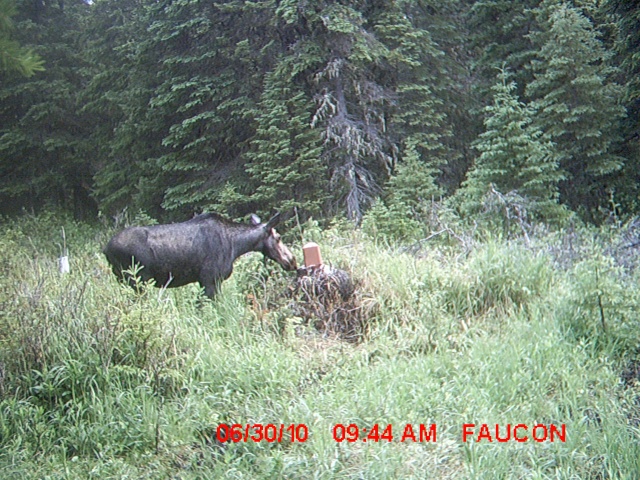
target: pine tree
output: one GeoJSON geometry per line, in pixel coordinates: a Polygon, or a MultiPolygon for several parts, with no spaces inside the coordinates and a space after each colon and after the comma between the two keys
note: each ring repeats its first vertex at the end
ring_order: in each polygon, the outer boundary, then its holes
{"type": "Polygon", "coordinates": [[[619,32],[617,44],[617,49],[619,53],[624,73],[628,82],[628,90],[626,98],[628,113],[626,120],[626,138],[633,138],[636,142],[640,141],[640,30],[638,26],[640,22],[640,6],[637,2],[626,0],[609,0],[608,4],[610,9],[615,13],[619,32]]]}
{"type": "Polygon", "coordinates": [[[492,188],[503,194],[515,191],[527,200],[527,210],[539,219],[559,214],[560,210],[557,204],[558,190],[557,185],[561,178],[551,141],[543,139],[542,133],[535,125],[534,120],[536,113],[534,109],[520,101],[516,95],[516,82],[509,82],[507,72],[502,69],[498,75],[498,82],[493,86],[494,96],[493,104],[486,107],[485,130],[479,137],[474,146],[480,153],[459,193],[465,212],[470,213],[479,211],[485,194],[492,188]]]}
{"type": "Polygon", "coordinates": [[[624,103],[628,115],[622,120],[621,133],[623,139],[620,149],[621,154],[627,159],[624,169],[620,171],[616,183],[616,199],[622,203],[627,211],[637,213],[640,209],[640,28],[640,6],[637,1],[623,0],[609,0],[604,3],[605,11],[613,17],[612,21],[616,26],[617,37],[615,42],[616,58],[624,75],[625,85],[624,103]]]}
{"type": "Polygon", "coordinates": [[[153,115],[149,108],[149,103],[158,82],[155,70],[160,60],[158,53],[146,50],[147,30],[149,24],[148,11],[143,0],[103,0],[92,5],[91,12],[85,23],[87,42],[86,56],[88,63],[89,81],[81,93],[82,110],[91,120],[92,129],[88,141],[93,145],[92,160],[96,167],[93,178],[93,194],[98,201],[102,212],[114,214],[126,208],[135,211],[142,209],[159,218],[162,214],[160,207],[164,193],[157,180],[157,169],[152,159],[161,154],[164,122],[160,115],[153,115]]]}
{"type": "MultiPolygon", "coordinates": [[[[608,176],[622,168],[624,159],[615,154],[615,145],[619,138],[617,131],[618,124],[625,112],[621,105],[622,89],[611,77],[617,72],[609,63],[609,55],[598,38],[593,25],[578,9],[563,4],[557,8],[553,4],[545,28],[538,36],[544,41],[533,63],[535,78],[527,87],[527,92],[537,110],[535,126],[545,133],[545,138],[554,143],[560,166],[565,173],[565,181],[560,184],[561,201],[575,210],[581,208],[591,214],[607,200],[606,185],[608,176]]],[[[548,10],[541,9],[540,16],[546,15],[548,10]]]]}
{"type": "Polygon", "coordinates": [[[435,181],[442,173],[441,168],[454,156],[447,144],[452,134],[452,129],[445,105],[445,99],[452,83],[452,68],[447,63],[445,53],[434,39],[431,32],[421,25],[434,25],[441,16],[427,13],[430,9],[418,2],[411,5],[407,2],[393,2],[388,10],[377,18],[376,31],[389,50],[387,60],[394,73],[394,81],[389,83],[389,88],[396,93],[395,108],[389,110],[389,119],[395,135],[400,140],[394,143],[394,155],[397,159],[388,187],[390,195],[412,204],[419,203],[419,199],[443,193],[437,186],[435,181]],[[409,193],[410,187],[415,187],[413,194],[409,193]],[[411,178],[411,171],[415,171],[415,176],[411,178]],[[398,189],[404,191],[400,195],[398,189]]]}
{"type": "Polygon", "coordinates": [[[16,15],[17,11],[14,0],[0,0],[0,73],[7,72],[17,72],[28,77],[39,71],[43,71],[44,67],[43,60],[30,49],[22,47],[17,41],[11,38],[14,27],[12,17],[16,15]]]}
{"type": "Polygon", "coordinates": [[[323,139],[323,160],[328,166],[331,177],[331,189],[337,197],[334,203],[334,209],[346,211],[347,216],[358,223],[367,207],[381,192],[382,187],[397,166],[406,161],[418,161],[434,178],[442,173],[442,168],[452,156],[447,144],[452,130],[446,112],[446,89],[450,88],[452,68],[447,69],[444,52],[433,39],[427,27],[431,25],[445,39],[450,31],[441,12],[451,7],[450,2],[410,1],[397,0],[389,2],[323,2],[313,6],[306,2],[283,2],[276,10],[279,20],[279,31],[284,32],[290,46],[283,55],[283,64],[290,64],[291,82],[295,82],[316,101],[317,107],[312,118],[312,126],[320,131],[323,139]]]}
{"type": "Polygon", "coordinates": [[[66,4],[65,8],[56,3],[36,1],[22,3],[14,32],[21,44],[40,49],[49,63],[46,71],[28,78],[13,76],[3,79],[0,107],[0,195],[13,199],[16,205],[31,208],[38,208],[49,203],[68,208],[78,216],[91,215],[95,207],[90,197],[92,166],[89,161],[91,148],[87,141],[91,124],[79,109],[79,93],[86,81],[82,51],[81,19],[90,6],[81,1],[66,4]]]}
{"type": "Polygon", "coordinates": [[[251,96],[253,88],[250,66],[252,51],[244,33],[248,20],[257,26],[255,19],[244,18],[238,9],[225,10],[224,4],[172,1],[150,6],[150,35],[145,46],[145,53],[162,49],[161,61],[163,68],[158,72],[159,84],[155,89],[149,103],[151,113],[164,119],[162,142],[157,157],[149,160],[150,172],[155,186],[164,192],[162,207],[167,210],[176,210],[185,213],[215,202],[221,187],[241,164],[241,153],[253,131],[251,118],[248,113],[253,106],[251,96]],[[222,28],[234,24],[234,29],[222,28]]]}
{"type": "Polygon", "coordinates": [[[385,111],[390,102],[390,92],[376,75],[375,66],[382,64],[387,48],[368,28],[358,2],[347,2],[347,4],[329,3],[318,13],[308,11],[308,19],[312,21],[317,32],[312,42],[322,48],[314,79],[317,84],[316,96],[318,105],[311,124],[321,130],[324,143],[324,156],[329,164],[332,173],[331,188],[337,194],[336,207],[343,203],[348,218],[359,224],[366,207],[378,196],[380,180],[392,161],[390,143],[384,128],[387,116],[385,111]]]}
{"type": "MultiPolygon", "coordinates": [[[[272,3],[172,1],[164,2],[141,2],[132,13],[118,2],[105,8],[105,16],[130,18],[122,29],[112,32],[125,42],[118,50],[121,60],[130,70],[114,80],[113,103],[101,106],[114,109],[118,120],[102,165],[96,176],[97,189],[104,205],[113,210],[126,203],[152,210],[156,216],[182,217],[196,210],[227,206],[229,193],[246,185],[248,177],[243,168],[250,140],[255,132],[255,106],[260,97],[263,76],[273,55],[270,46],[274,35],[269,25],[272,3]]],[[[247,212],[228,212],[239,216],[247,212]]]]}
{"type": "MultiPolygon", "coordinates": [[[[457,108],[452,88],[457,68],[444,51],[456,52],[455,31],[448,19],[456,13],[456,1],[324,2],[314,5],[304,2],[208,2],[174,1],[144,4],[142,18],[133,19],[133,29],[106,28],[126,42],[110,55],[107,46],[97,58],[110,59],[105,73],[95,75],[89,107],[100,121],[101,159],[96,177],[96,190],[104,208],[117,209],[127,204],[184,212],[207,207],[222,208],[235,217],[257,207],[265,210],[285,204],[298,207],[302,214],[346,212],[357,223],[372,200],[377,197],[391,173],[402,171],[402,165],[417,165],[430,177],[416,197],[431,196],[435,179],[443,176],[457,154],[450,148],[464,136],[453,137],[449,112],[457,108]],[[100,85],[112,93],[100,97],[100,85]],[[118,68],[118,63],[130,66],[129,72],[118,68]]],[[[119,18],[129,16],[123,5],[104,0],[104,24],[119,25],[119,18]]]]}
{"type": "Polygon", "coordinates": [[[328,184],[329,175],[327,165],[321,161],[322,145],[319,132],[311,128],[311,118],[314,105],[302,90],[296,91],[295,85],[283,79],[284,75],[276,70],[267,75],[262,99],[258,107],[256,133],[251,142],[251,148],[246,155],[248,162],[245,168],[250,177],[245,199],[253,205],[250,209],[267,214],[269,209],[276,207],[282,210],[296,209],[303,220],[311,216],[319,217],[325,211],[327,201],[329,197],[328,184]]]}
{"type": "Polygon", "coordinates": [[[475,67],[480,74],[480,78],[476,80],[476,87],[484,97],[491,95],[490,87],[493,83],[495,69],[505,66],[514,73],[514,79],[519,88],[523,89],[531,79],[531,72],[527,67],[536,49],[529,36],[536,25],[534,9],[540,4],[540,0],[525,0],[515,2],[511,0],[479,0],[472,3],[468,16],[468,23],[470,30],[470,43],[477,52],[474,62],[475,67]]]}

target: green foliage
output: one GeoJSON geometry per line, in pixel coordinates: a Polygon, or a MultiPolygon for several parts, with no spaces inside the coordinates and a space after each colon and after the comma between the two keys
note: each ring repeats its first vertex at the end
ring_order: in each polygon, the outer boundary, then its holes
{"type": "Polygon", "coordinates": [[[515,94],[516,84],[508,81],[508,73],[502,69],[498,75],[498,82],[494,87],[494,95],[493,104],[486,107],[485,131],[480,135],[474,146],[480,153],[469,173],[466,181],[458,192],[462,199],[463,211],[470,213],[476,213],[481,210],[483,197],[493,188],[501,192],[516,192],[528,200],[527,205],[531,217],[538,219],[548,219],[559,216],[560,208],[557,204],[558,191],[557,186],[562,176],[558,169],[554,145],[548,140],[543,138],[543,133],[534,122],[537,111],[520,101],[515,94]]]}
{"type": "MultiPolygon", "coordinates": [[[[0,196],[4,199],[16,199],[17,203],[34,210],[49,202],[69,209],[78,217],[96,215],[89,195],[93,171],[87,160],[93,147],[86,143],[92,124],[78,112],[79,93],[82,89],[85,76],[85,62],[79,49],[82,11],[89,6],[83,3],[70,5],[65,11],[48,4],[37,10],[37,18],[16,20],[16,37],[25,45],[41,48],[45,43],[51,54],[44,53],[49,66],[46,71],[31,78],[14,77],[3,83],[0,111],[0,183],[0,196]]],[[[25,15],[26,5],[21,4],[21,14],[25,15]]]]}
{"type": "Polygon", "coordinates": [[[21,47],[17,41],[11,39],[11,33],[13,29],[12,17],[16,15],[17,11],[14,0],[0,0],[0,73],[17,72],[27,77],[34,75],[37,72],[44,70],[44,61],[36,54],[32,50],[21,47]]]}
{"type": "Polygon", "coordinates": [[[535,51],[530,42],[526,41],[527,36],[536,25],[535,18],[535,9],[541,2],[537,0],[526,0],[515,3],[508,0],[479,0],[472,3],[469,13],[469,21],[472,45],[479,50],[477,58],[475,62],[482,73],[486,83],[477,87],[485,86],[487,90],[494,78],[495,69],[506,68],[515,73],[516,77],[515,81],[522,89],[531,79],[531,73],[526,67],[535,51]]]}
{"type": "MultiPolygon", "coordinates": [[[[476,212],[490,182],[506,196],[514,191],[528,202],[532,218],[556,216],[556,200],[595,219],[614,193],[624,213],[635,211],[635,175],[638,149],[634,127],[634,8],[624,2],[559,2],[447,1],[332,2],[315,5],[303,2],[154,2],[101,0],[92,3],[78,2],[18,2],[11,37],[48,60],[48,71],[30,79],[9,76],[0,89],[0,199],[6,212],[14,213],[24,207],[34,210],[47,203],[74,210],[75,215],[115,214],[126,207],[148,211],[156,218],[183,218],[195,211],[214,209],[238,218],[252,211],[297,210],[300,218],[345,215],[358,224],[374,201],[381,198],[389,210],[410,208],[415,221],[422,223],[421,199],[455,193],[467,178],[474,187],[460,192],[476,212]],[[488,101],[494,69],[502,65],[514,73],[515,87],[503,81],[503,102],[488,101]],[[483,114],[493,124],[475,144],[485,166],[473,163],[473,143],[482,129],[483,114]],[[629,116],[624,122],[621,85],[626,83],[629,116]],[[496,166],[505,162],[488,155],[514,156],[510,168],[496,166]],[[501,137],[511,144],[499,155],[495,148],[501,137]],[[479,106],[492,102],[496,110],[482,112],[479,106]],[[504,117],[510,107],[521,122],[504,117]],[[415,170],[415,179],[401,170],[415,170]]],[[[9,15],[4,14],[2,31],[7,33],[9,15]]]]}
{"type": "MultiPolygon", "coordinates": [[[[397,169],[415,167],[421,182],[434,182],[443,164],[454,156],[447,145],[453,130],[450,117],[451,109],[445,103],[452,94],[452,80],[456,73],[444,50],[446,43],[456,36],[448,23],[443,32],[439,31],[450,6],[445,1],[432,10],[420,4],[412,5],[408,2],[395,2],[394,6],[380,15],[375,31],[389,46],[388,60],[396,71],[395,91],[398,96],[392,119],[402,141],[396,144],[394,155],[398,156],[400,165],[397,169]],[[427,181],[418,170],[427,168],[433,179],[427,181]]],[[[421,190],[410,195],[430,195],[421,190]]],[[[429,190],[436,190],[435,185],[431,185],[429,190]]],[[[389,185],[393,192],[393,179],[389,185]]]]}
{"type": "Polygon", "coordinates": [[[640,298],[635,287],[636,277],[628,275],[624,268],[616,265],[615,259],[603,253],[599,245],[592,245],[590,255],[576,264],[571,277],[572,287],[567,294],[566,310],[564,314],[571,332],[580,341],[592,342],[597,349],[611,349],[616,355],[623,356],[635,347],[636,338],[635,333],[639,327],[640,320],[637,314],[640,298]]]}
{"type": "Polygon", "coordinates": [[[581,208],[591,214],[606,201],[605,184],[607,176],[621,169],[624,159],[614,153],[619,137],[616,130],[625,113],[621,103],[623,90],[614,80],[618,70],[609,64],[610,54],[599,39],[592,23],[577,8],[564,5],[549,10],[541,9],[540,14],[545,18],[544,31],[535,36],[542,45],[533,63],[535,79],[527,85],[527,92],[538,112],[533,125],[545,134],[545,139],[553,142],[560,167],[565,173],[566,180],[560,186],[561,201],[575,210],[581,208]]]}
{"type": "Polygon", "coordinates": [[[167,478],[225,477],[231,469],[239,476],[254,478],[324,476],[342,479],[353,476],[406,478],[428,469],[440,478],[528,476],[533,463],[541,476],[593,477],[603,472],[637,471],[639,455],[633,425],[637,418],[637,371],[622,372],[622,363],[634,358],[638,338],[636,275],[616,265],[616,238],[585,229],[573,233],[571,246],[557,235],[532,237],[529,244],[494,239],[467,247],[428,248],[418,257],[367,240],[357,231],[340,228],[319,230],[315,221],[305,222],[302,238],[321,243],[324,259],[352,273],[364,308],[367,333],[357,345],[319,332],[291,315],[290,274],[264,265],[258,255],[243,257],[215,302],[199,300],[197,288],[133,290],[118,283],[97,251],[106,234],[79,223],[64,218],[43,214],[5,223],[0,234],[0,394],[0,477],[42,478],[48,475],[167,478]],[[567,443],[518,443],[460,442],[462,423],[512,424],[566,424],[567,443]],[[306,442],[229,442],[222,446],[214,439],[219,423],[304,425],[310,434],[306,442]],[[338,443],[331,437],[335,424],[366,426],[393,424],[394,442],[338,443]],[[60,224],[64,224],[71,247],[72,273],[60,275],[55,264],[56,248],[48,248],[60,224]],[[405,423],[437,424],[436,443],[399,443],[405,423]],[[605,313],[606,329],[602,329],[598,297],[605,313]],[[552,262],[552,251],[563,263],[552,262]]]}
{"type": "Polygon", "coordinates": [[[435,182],[436,172],[426,164],[421,162],[414,150],[414,154],[408,152],[406,159],[398,164],[394,173],[390,178],[386,189],[388,194],[384,201],[380,200],[374,203],[363,219],[362,227],[365,232],[373,238],[384,238],[399,241],[416,240],[425,234],[427,219],[427,211],[433,200],[440,192],[435,182]]]}
{"type": "Polygon", "coordinates": [[[91,5],[91,15],[84,19],[87,36],[84,53],[89,60],[87,67],[89,75],[86,86],[82,92],[82,112],[92,119],[93,127],[89,141],[95,147],[90,161],[94,165],[93,184],[93,193],[103,213],[116,214],[126,207],[147,210],[159,216],[163,196],[162,183],[164,179],[154,159],[162,153],[162,141],[166,128],[166,119],[150,106],[150,100],[160,80],[152,71],[150,65],[161,65],[161,52],[149,49],[149,6],[136,0],[116,2],[100,1],[91,5]]]}
{"type": "Polygon", "coordinates": [[[380,8],[351,2],[343,5],[326,5],[316,9],[301,5],[296,11],[288,2],[276,9],[292,48],[284,52],[269,81],[265,83],[265,94],[275,80],[288,87],[295,98],[295,92],[306,92],[305,99],[317,101],[310,124],[323,141],[316,167],[326,168],[334,198],[330,212],[344,210],[349,218],[358,224],[368,205],[380,194],[380,188],[398,160],[417,156],[435,172],[442,163],[446,149],[442,142],[451,132],[442,106],[446,73],[442,53],[425,27],[435,15],[426,6],[403,2],[391,2],[380,8]]]}
{"type": "MultiPolygon", "coordinates": [[[[319,133],[310,126],[313,106],[304,93],[284,79],[278,79],[274,73],[266,76],[263,97],[259,105],[256,134],[246,155],[248,162],[245,168],[250,177],[250,183],[243,189],[246,193],[245,201],[266,215],[270,212],[263,207],[276,205],[283,211],[296,209],[303,219],[322,214],[326,208],[328,197],[328,176],[327,165],[320,161],[322,150],[319,133]]],[[[285,72],[277,72],[281,75],[285,72]]]]}
{"type": "Polygon", "coordinates": [[[640,34],[637,28],[640,17],[640,8],[636,3],[624,0],[609,0],[603,3],[605,11],[612,16],[611,21],[614,25],[616,61],[620,63],[622,75],[620,77],[625,89],[623,104],[626,108],[627,114],[623,120],[620,132],[623,138],[619,153],[626,158],[625,165],[616,177],[616,193],[625,212],[634,212],[638,209],[640,194],[638,187],[640,183],[639,173],[640,157],[640,34]]]}
{"type": "Polygon", "coordinates": [[[505,248],[490,240],[471,256],[446,287],[446,304],[458,315],[464,318],[468,318],[492,312],[527,308],[535,299],[547,296],[554,280],[548,259],[542,254],[533,254],[520,246],[515,245],[505,248]]]}
{"type": "Polygon", "coordinates": [[[406,156],[405,160],[399,163],[389,180],[387,189],[389,198],[391,203],[399,202],[410,206],[413,210],[414,216],[416,216],[425,203],[429,202],[439,195],[441,191],[435,182],[436,172],[425,163],[421,162],[418,155],[411,152],[406,156]]]}
{"type": "Polygon", "coordinates": [[[423,231],[422,225],[416,219],[411,207],[401,201],[394,202],[389,206],[379,200],[374,203],[363,219],[362,224],[362,229],[371,239],[384,239],[405,242],[418,239],[423,231]]]}

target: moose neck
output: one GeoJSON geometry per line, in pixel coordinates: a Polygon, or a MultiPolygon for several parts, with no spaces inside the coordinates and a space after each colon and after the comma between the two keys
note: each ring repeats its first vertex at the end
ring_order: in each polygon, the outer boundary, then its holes
{"type": "Polygon", "coordinates": [[[239,257],[247,253],[254,251],[260,251],[264,233],[261,228],[236,228],[232,234],[233,256],[234,260],[239,257]]]}

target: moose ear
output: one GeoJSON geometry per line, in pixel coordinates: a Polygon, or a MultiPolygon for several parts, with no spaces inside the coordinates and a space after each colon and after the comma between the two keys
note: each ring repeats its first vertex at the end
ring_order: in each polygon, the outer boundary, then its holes
{"type": "Polygon", "coordinates": [[[268,221],[265,227],[268,231],[269,230],[273,228],[279,223],[280,219],[280,213],[278,212],[268,221]]]}
{"type": "Polygon", "coordinates": [[[261,219],[255,214],[251,214],[250,219],[251,223],[253,226],[257,226],[260,225],[261,221],[261,219]]]}

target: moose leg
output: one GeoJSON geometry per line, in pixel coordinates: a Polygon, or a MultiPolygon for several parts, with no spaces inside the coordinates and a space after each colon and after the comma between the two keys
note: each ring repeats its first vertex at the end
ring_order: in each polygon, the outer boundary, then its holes
{"type": "Polygon", "coordinates": [[[214,299],[217,294],[218,292],[219,294],[219,285],[217,284],[212,283],[207,285],[203,285],[204,289],[204,292],[207,297],[211,299],[214,299]]]}
{"type": "Polygon", "coordinates": [[[204,288],[206,296],[212,299],[220,292],[222,282],[231,275],[231,269],[221,271],[214,265],[212,268],[210,265],[202,269],[199,275],[199,283],[204,288]]]}
{"type": "Polygon", "coordinates": [[[204,288],[204,292],[207,297],[213,300],[218,293],[219,294],[221,281],[213,276],[208,276],[208,278],[201,278],[199,281],[200,285],[204,288]]]}

